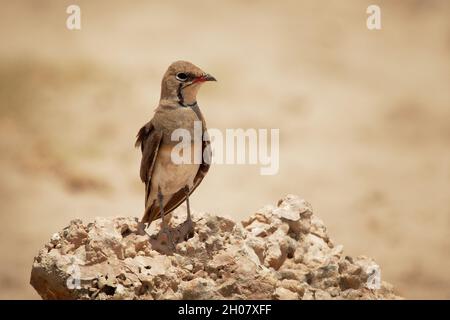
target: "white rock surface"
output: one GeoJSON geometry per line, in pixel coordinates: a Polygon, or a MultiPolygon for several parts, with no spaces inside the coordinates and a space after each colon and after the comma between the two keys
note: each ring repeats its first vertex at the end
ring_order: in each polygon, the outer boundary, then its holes
{"type": "Polygon", "coordinates": [[[186,214],[181,210],[174,212],[170,221],[177,242],[174,251],[163,243],[158,235],[159,227],[149,236],[144,230],[144,226],[132,217],[95,218],[93,223],[84,224],[79,220],[72,221],[66,228],[52,236],[50,241],[39,252],[34,261],[31,274],[31,283],[43,299],[398,299],[390,285],[381,281],[379,289],[369,289],[368,284],[377,284],[371,273],[376,265],[371,259],[364,257],[352,258],[344,256],[342,246],[333,244],[328,237],[324,223],[314,215],[311,206],[305,201],[296,196],[288,195],[275,206],[266,206],[240,223],[236,223],[229,219],[209,214],[194,213],[195,232],[193,237],[184,242],[185,227],[182,223],[186,214]]]}

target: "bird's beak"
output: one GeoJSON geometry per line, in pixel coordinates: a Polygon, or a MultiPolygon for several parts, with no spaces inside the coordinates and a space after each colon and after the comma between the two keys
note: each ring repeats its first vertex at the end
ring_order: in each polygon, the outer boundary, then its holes
{"type": "Polygon", "coordinates": [[[194,82],[200,82],[213,81],[217,81],[214,77],[209,74],[204,74],[196,78],[194,82]]]}
{"type": "Polygon", "coordinates": [[[203,81],[217,81],[216,78],[209,74],[207,74],[203,76],[203,81]]]}

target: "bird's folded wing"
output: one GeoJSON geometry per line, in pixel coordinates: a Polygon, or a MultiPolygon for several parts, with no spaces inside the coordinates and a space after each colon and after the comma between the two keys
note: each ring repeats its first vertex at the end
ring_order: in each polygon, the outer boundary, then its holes
{"type": "Polygon", "coordinates": [[[150,121],[139,130],[135,146],[137,147],[141,146],[142,156],[140,170],[140,176],[141,180],[145,183],[146,190],[145,201],[145,207],[147,207],[148,196],[149,196],[151,185],[151,179],[154,167],[155,162],[162,139],[162,133],[154,128],[153,124],[150,121]]]}

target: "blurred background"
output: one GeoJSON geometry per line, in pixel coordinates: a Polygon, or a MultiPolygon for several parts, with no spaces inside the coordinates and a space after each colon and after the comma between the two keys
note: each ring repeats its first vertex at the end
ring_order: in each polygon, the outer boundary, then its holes
{"type": "Polygon", "coordinates": [[[383,280],[393,283],[399,295],[409,298],[450,298],[450,62],[450,1],[396,1],[232,1],[1,1],[0,20],[0,282],[0,298],[40,298],[28,283],[33,258],[51,235],[76,218],[92,220],[94,216],[128,215],[142,217],[144,188],[139,178],[140,151],[133,147],[137,130],[151,118],[159,98],[161,77],[170,63],[180,59],[191,61],[216,77],[220,82],[204,85],[197,99],[211,128],[280,128],[280,170],[276,176],[260,176],[258,166],[214,165],[191,199],[195,209],[242,219],[264,205],[275,202],[288,193],[297,194],[311,202],[316,214],[324,220],[335,243],[343,244],[347,255],[368,255],[381,264],[383,280]],[[371,3],[381,6],[382,30],[368,31],[366,9],[371,3]],[[81,6],[81,31],[71,31],[66,28],[67,8],[71,3],[81,6]]]}

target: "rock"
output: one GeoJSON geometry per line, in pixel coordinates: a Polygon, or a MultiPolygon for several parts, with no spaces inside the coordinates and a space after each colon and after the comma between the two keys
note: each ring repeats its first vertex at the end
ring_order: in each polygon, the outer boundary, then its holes
{"type": "Polygon", "coordinates": [[[324,264],[332,256],[330,253],[331,250],[328,245],[323,239],[319,237],[314,234],[309,233],[302,239],[305,245],[297,248],[293,258],[297,261],[301,261],[305,264],[309,266],[319,266],[324,264]]]}
{"type": "Polygon", "coordinates": [[[199,299],[215,299],[220,298],[215,291],[215,283],[212,279],[196,278],[186,282],[182,282],[180,285],[180,291],[182,294],[182,299],[190,300],[199,299]]]}
{"type": "Polygon", "coordinates": [[[392,286],[379,278],[380,268],[372,259],[365,257],[352,258],[344,255],[342,245],[336,245],[329,239],[324,223],[313,214],[311,206],[297,196],[289,195],[279,201],[277,206],[269,205],[261,209],[240,223],[236,223],[229,218],[194,212],[195,234],[186,241],[185,211],[180,209],[172,213],[167,219],[176,243],[174,249],[167,245],[160,235],[160,221],[156,221],[147,234],[143,225],[132,217],[95,218],[93,222],[86,224],[79,220],[71,221],[67,227],[52,236],[50,240],[38,253],[34,260],[31,273],[31,284],[44,299],[276,299],[397,299],[392,286]]]}
{"type": "Polygon", "coordinates": [[[281,287],[277,288],[276,288],[273,295],[273,299],[280,300],[296,300],[299,298],[297,293],[291,291],[285,288],[281,287]]]}

